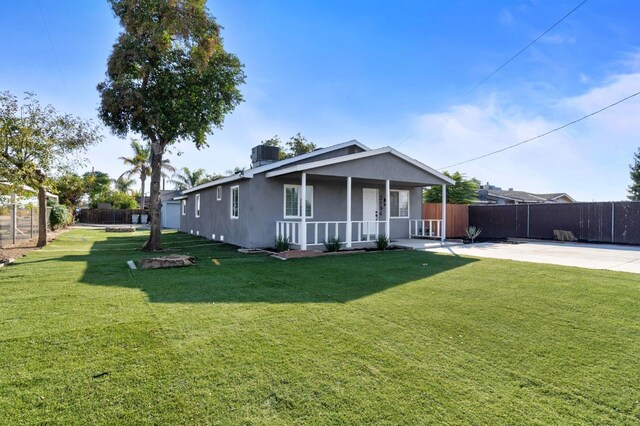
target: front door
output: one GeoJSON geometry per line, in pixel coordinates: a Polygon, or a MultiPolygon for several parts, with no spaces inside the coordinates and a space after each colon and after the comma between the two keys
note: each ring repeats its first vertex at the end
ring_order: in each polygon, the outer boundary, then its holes
{"type": "Polygon", "coordinates": [[[363,188],[363,221],[365,222],[363,228],[363,237],[376,238],[377,234],[378,206],[378,190],[370,188],[363,188]]]}

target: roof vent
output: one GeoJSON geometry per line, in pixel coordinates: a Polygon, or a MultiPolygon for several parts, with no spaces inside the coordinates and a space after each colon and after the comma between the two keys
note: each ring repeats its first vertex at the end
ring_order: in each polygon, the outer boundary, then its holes
{"type": "Polygon", "coordinates": [[[252,159],[252,168],[267,164],[269,164],[279,160],[280,152],[280,148],[273,146],[262,144],[252,148],[251,161],[252,159]]]}

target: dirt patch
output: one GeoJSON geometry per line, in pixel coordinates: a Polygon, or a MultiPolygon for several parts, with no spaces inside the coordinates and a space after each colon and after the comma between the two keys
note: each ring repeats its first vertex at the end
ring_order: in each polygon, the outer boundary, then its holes
{"type": "MultiPolygon", "coordinates": [[[[3,248],[0,248],[0,263],[3,263],[3,259],[16,259],[24,256],[31,251],[41,248],[36,246],[37,238],[30,240],[25,240],[17,243],[15,246],[3,248]]],[[[60,235],[68,230],[68,228],[52,231],[47,232],[47,241],[50,242],[56,239],[60,235]]]]}
{"type": "Polygon", "coordinates": [[[143,259],[138,260],[138,264],[141,269],[157,269],[181,267],[192,266],[196,264],[196,258],[192,256],[180,255],[169,255],[167,256],[161,256],[143,259]]]}

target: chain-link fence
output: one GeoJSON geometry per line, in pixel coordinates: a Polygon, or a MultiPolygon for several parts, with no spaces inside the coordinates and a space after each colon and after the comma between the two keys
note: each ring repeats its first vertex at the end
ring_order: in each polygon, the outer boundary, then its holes
{"type": "MultiPolygon", "coordinates": [[[[8,205],[0,205],[0,248],[6,248],[38,237],[38,208],[34,207],[24,207],[10,204],[8,205]]],[[[46,213],[47,220],[47,228],[49,225],[48,219],[51,209],[49,206],[46,213]]]]}

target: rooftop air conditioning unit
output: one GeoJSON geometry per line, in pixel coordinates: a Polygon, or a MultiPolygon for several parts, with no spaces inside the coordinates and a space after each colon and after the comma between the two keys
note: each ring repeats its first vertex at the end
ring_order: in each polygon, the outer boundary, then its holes
{"type": "Polygon", "coordinates": [[[252,163],[252,167],[257,167],[263,165],[272,163],[279,160],[280,152],[280,148],[273,146],[261,144],[253,148],[251,157],[252,163]]]}

